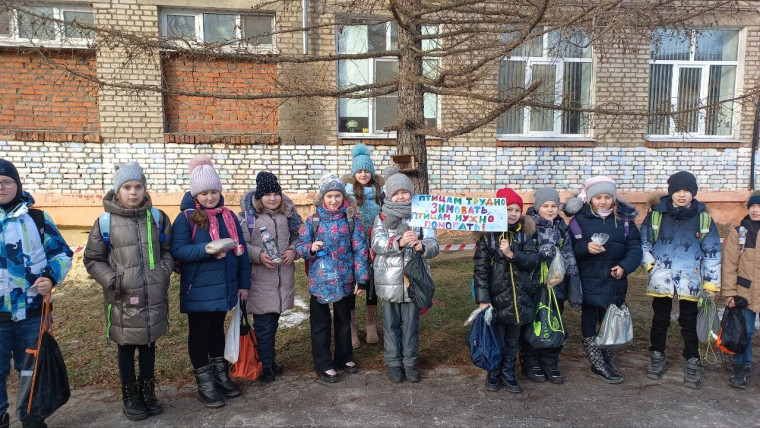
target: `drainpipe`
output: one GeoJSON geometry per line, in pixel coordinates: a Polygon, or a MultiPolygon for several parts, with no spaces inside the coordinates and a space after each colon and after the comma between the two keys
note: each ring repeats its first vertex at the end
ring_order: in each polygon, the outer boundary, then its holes
{"type": "Polygon", "coordinates": [[[308,0],[302,0],[302,32],[303,54],[306,55],[308,54],[308,33],[307,29],[308,15],[308,0]]]}
{"type": "Polygon", "coordinates": [[[749,186],[750,190],[755,190],[755,177],[756,157],[758,148],[758,144],[760,139],[760,129],[757,128],[760,122],[760,98],[759,96],[756,106],[753,128],[752,144],[751,149],[751,160],[750,181],[749,186]]]}

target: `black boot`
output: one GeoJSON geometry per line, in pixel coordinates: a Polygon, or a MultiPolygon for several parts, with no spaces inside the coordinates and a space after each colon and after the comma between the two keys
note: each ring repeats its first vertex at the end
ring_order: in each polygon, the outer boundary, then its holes
{"type": "Polygon", "coordinates": [[[622,376],[612,371],[608,365],[604,361],[601,351],[595,344],[595,337],[583,337],[583,343],[586,353],[591,364],[591,376],[602,379],[605,383],[616,384],[623,382],[622,376]]]}
{"type": "Polygon", "coordinates": [[[240,388],[234,383],[232,381],[227,372],[225,359],[221,357],[210,358],[210,364],[215,385],[219,392],[226,398],[231,398],[239,396],[241,392],[240,388]]]}
{"type": "Polygon", "coordinates": [[[510,392],[517,393],[521,393],[522,389],[516,379],[515,374],[515,357],[505,357],[502,362],[500,378],[501,384],[510,392]]]}
{"type": "Polygon", "coordinates": [[[140,387],[138,383],[135,383],[131,385],[122,384],[123,414],[130,420],[136,421],[144,419],[148,417],[148,412],[140,396],[140,387]]]}
{"type": "Polygon", "coordinates": [[[22,422],[22,428],[47,428],[46,424],[43,418],[43,420],[39,420],[27,415],[22,422]]]}
{"type": "Polygon", "coordinates": [[[498,391],[500,388],[500,370],[494,370],[489,372],[488,370],[485,382],[485,388],[490,391],[498,391]]]}
{"type": "Polygon", "coordinates": [[[750,365],[738,364],[734,364],[734,370],[732,376],[729,381],[729,385],[736,388],[741,389],[745,389],[747,385],[750,372],[750,365]]]}
{"type": "Polygon", "coordinates": [[[257,379],[260,382],[265,383],[269,383],[274,382],[276,375],[276,374],[272,367],[268,367],[266,368],[262,368],[262,370],[259,375],[257,379]]]}
{"type": "Polygon", "coordinates": [[[163,410],[162,404],[155,394],[156,382],[155,378],[141,378],[139,379],[141,396],[143,402],[150,416],[155,416],[161,414],[163,410]]]}
{"type": "Polygon", "coordinates": [[[223,407],[226,404],[223,398],[216,389],[210,365],[209,365],[193,370],[193,371],[198,387],[197,397],[206,407],[213,408],[223,407]]]}
{"type": "Polygon", "coordinates": [[[614,350],[610,349],[600,349],[604,361],[608,366],[612,372],[624,380],[624,376],[619,371],[614,361],[614,350]]]}
{"type": "Polygon", "coordinates": [[[9,428],[9,415],[10,414],[6,413],[1,416],[0,417],[0,428],[9,428]]]}

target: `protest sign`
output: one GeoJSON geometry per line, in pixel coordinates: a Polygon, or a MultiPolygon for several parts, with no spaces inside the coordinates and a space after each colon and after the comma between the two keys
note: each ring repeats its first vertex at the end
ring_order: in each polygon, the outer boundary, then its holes
{"type": "Polygon", "coordinates": [[[462,231],[483,232],[491,232],[506,231],[508,228],[506,198],[474,197],[465,197],[433,195],[415,195],[412,200],[411,226],[462,231]]]}

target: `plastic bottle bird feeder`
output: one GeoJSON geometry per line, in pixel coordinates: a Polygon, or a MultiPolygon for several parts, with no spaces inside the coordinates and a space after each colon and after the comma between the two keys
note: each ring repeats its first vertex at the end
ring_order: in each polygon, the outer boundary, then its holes
{"type": "Polygon", "coordinates": [[[391,159],[394,163],[399,172],[406,173],[415,173],[418,171],[419,165],[418,161],[414,155],[408,154],[397,154],[391,156],[391,159]]]}

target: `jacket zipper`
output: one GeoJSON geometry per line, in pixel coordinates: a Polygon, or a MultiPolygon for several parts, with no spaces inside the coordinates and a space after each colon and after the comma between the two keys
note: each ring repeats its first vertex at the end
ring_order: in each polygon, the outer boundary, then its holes
{"type": "MultiPolygon", "coordinates": [[[[277,286],[279,301],[279,312],[282,313],[282,305],[281,282],[282,284],[281,275],[281,263],[277,265],[278,275],[278,288],[277,286]]],[[[277,223],[274,218],[273,219],[270,213],[270,218],[273,221],[275,230],[275,238],[279,247],[279,243],[278,228],[277,223]]]]}
{"type": "MultiPolygon", "coordinates": [[[[135,223],[137,230],[138,245],[140,257],[141,275],[143,281],[144,299],[145,300],[143,304],[146,310],[146,323],[148,339],[148,344],[152,343],[151,336],[150,315],[148,301],[148,292],[147,279],[145,275],[145,266],[144,259],[142,251],[143,251],[140,232],[139,227],[139,217],[136,217],[135,223]]],[[[150,221],[149,217],[147,220],[150,221]]],[[[147,225],[150,227],[150,224],[147,225]]]]}
{"type": "MultiPolygon", "coordinates": [[[[513,294],[513,302],[515,311],[516,319],[518,326],[520,323],[520,319],[517,299],[517,295],[514,277],[513,270],[512,261],[508,261],[509,266],[511,283],[513,294]]],[[[511,245],[510,239],[512,239],[512,235],[508,233],[508,243],[511,245]]]]}

